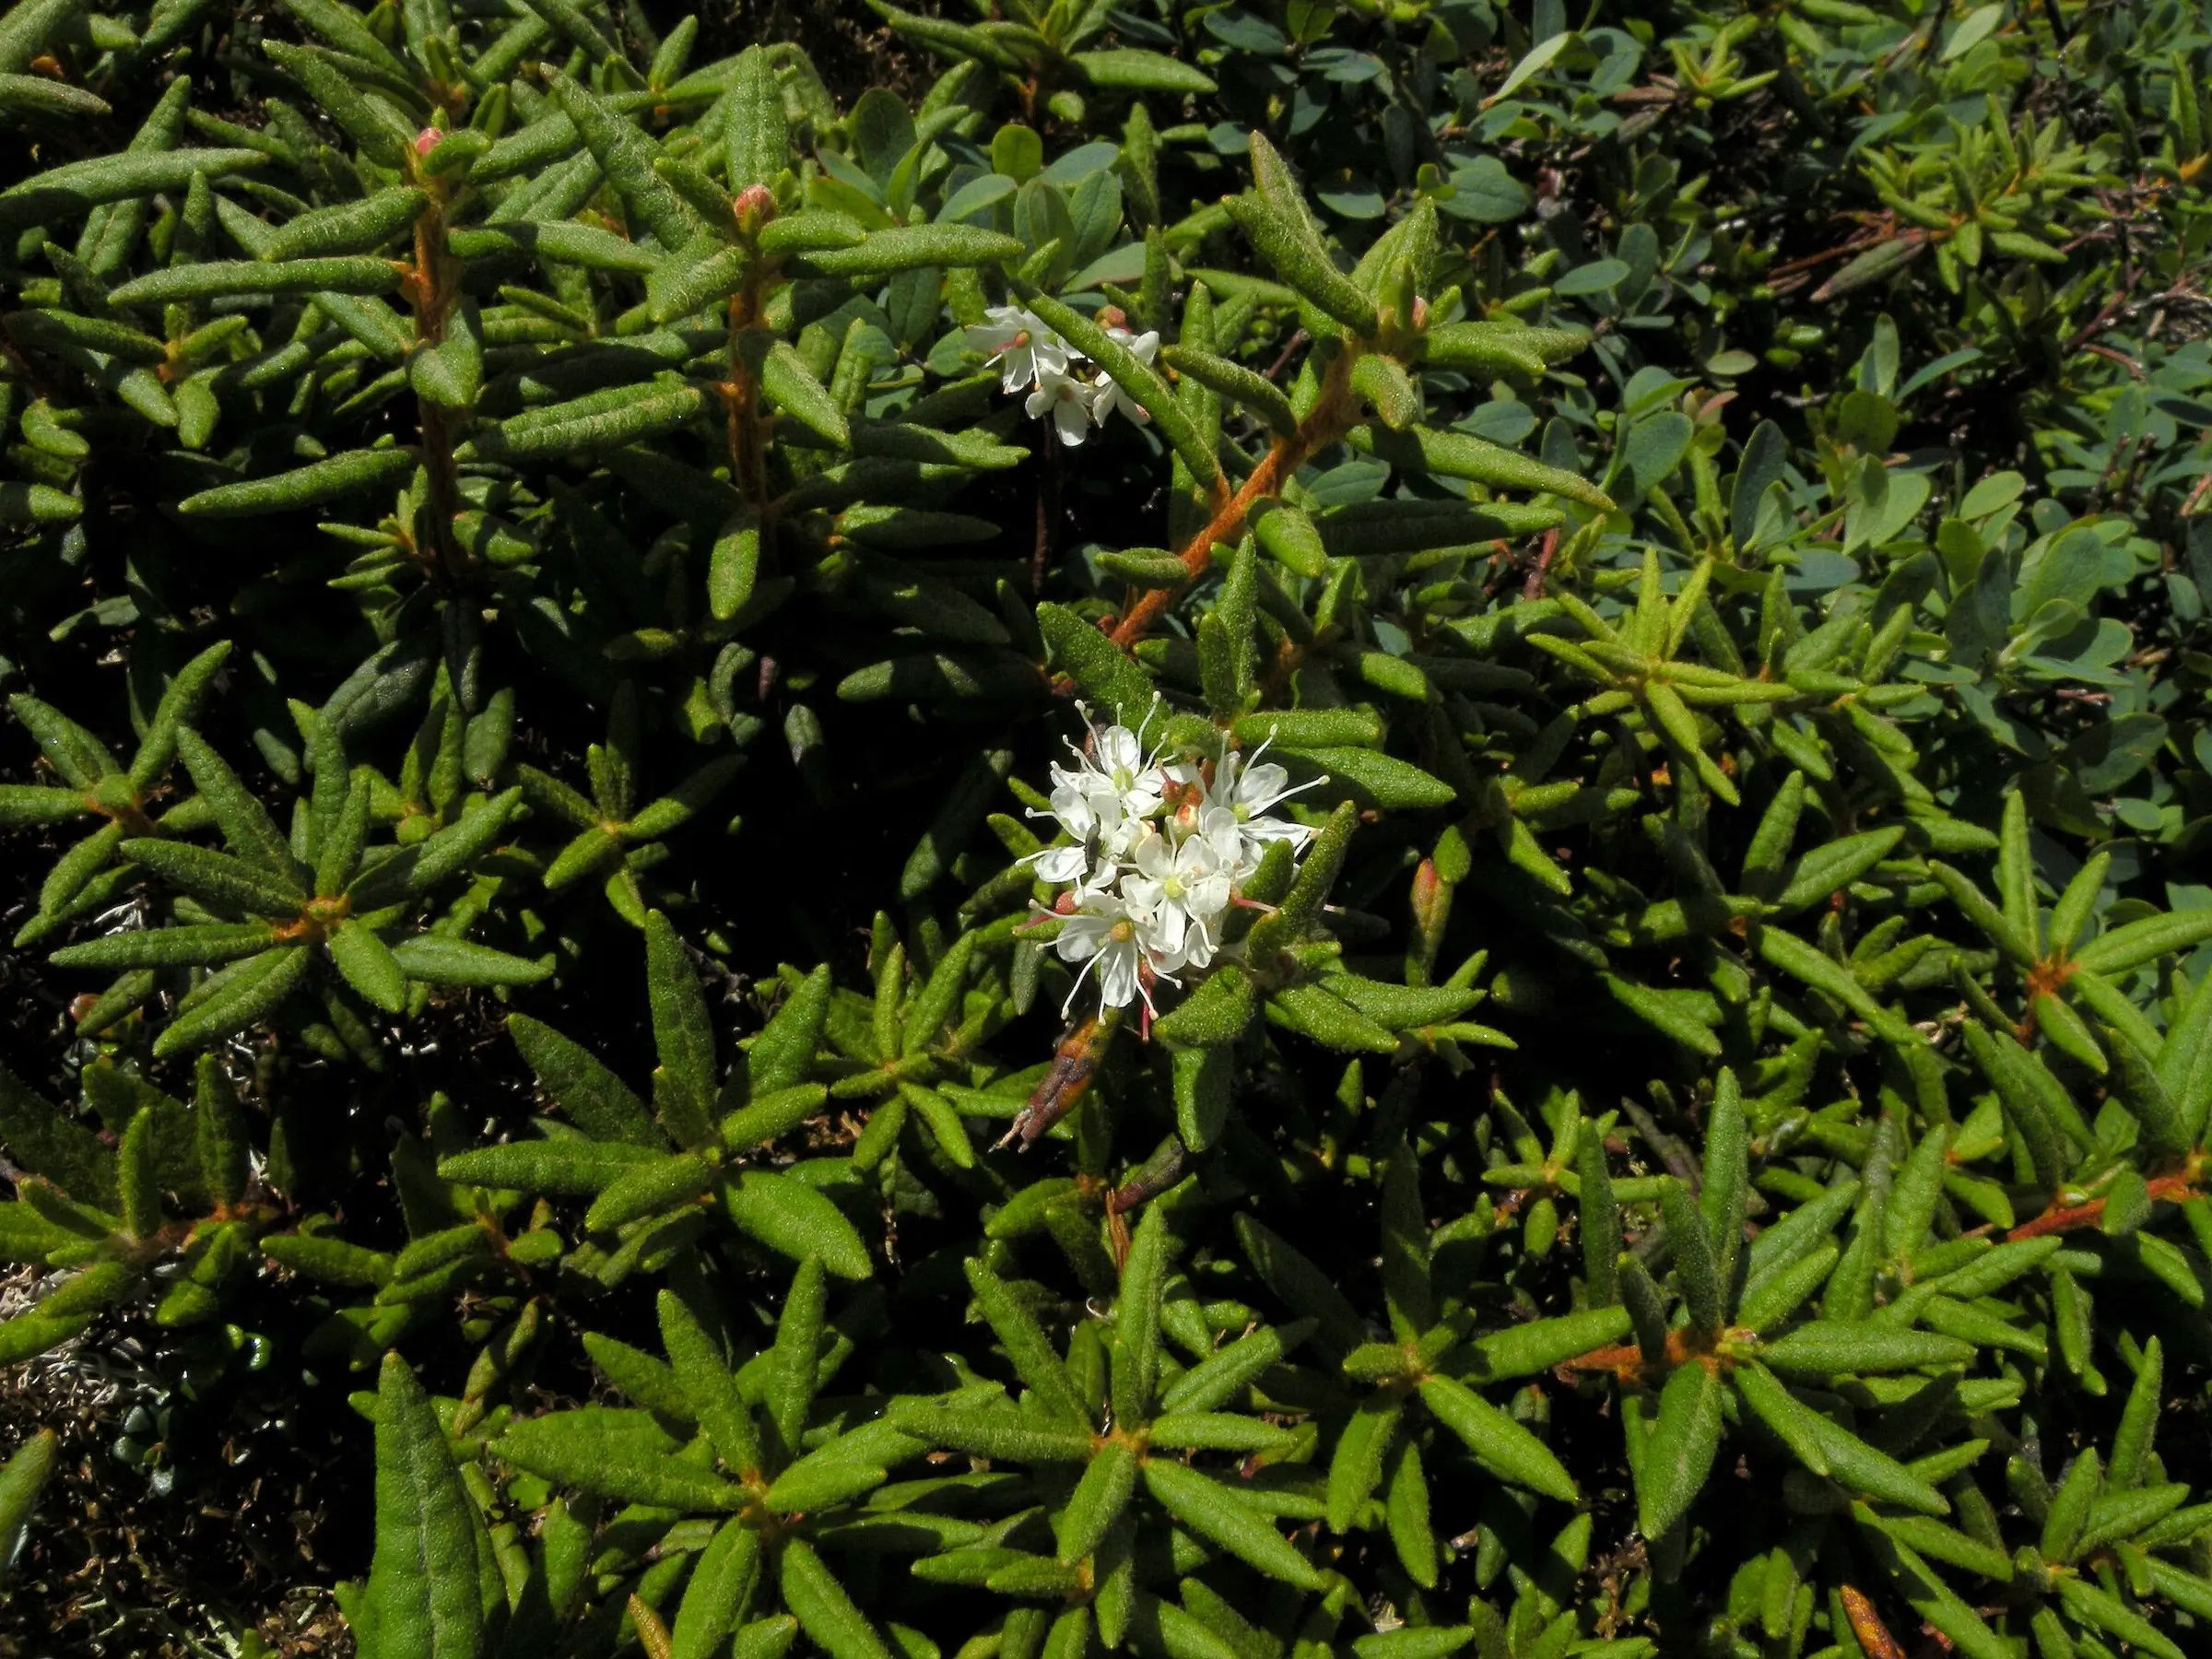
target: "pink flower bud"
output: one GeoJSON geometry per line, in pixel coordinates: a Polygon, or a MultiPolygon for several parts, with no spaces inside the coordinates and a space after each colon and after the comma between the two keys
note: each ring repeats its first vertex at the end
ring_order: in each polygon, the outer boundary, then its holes
{"type": "Polygon", "coordinates": [[[755,229],[775,217],[777,209],[773,194],[765,185],[754,184],[746,188],[735,199],[733,205],[734,216],[740,228],[748,231],[755,229]]]}
{"type": "Polygon", "coordinates": [[[418,157],[427,157],[442,139],[445,134],[434,127],[426,127],[419,132],[414,141],[414,148],[418,157]]]}

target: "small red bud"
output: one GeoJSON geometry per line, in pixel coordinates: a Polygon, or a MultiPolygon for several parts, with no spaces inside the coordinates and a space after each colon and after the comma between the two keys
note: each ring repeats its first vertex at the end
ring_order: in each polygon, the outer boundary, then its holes
{"type": "Polygon", "coordinates": [[[750,232],[775,217],[777,211],[775,198],[765,185],[754,184],[746,188],[735,199],[733,205],[734,216],[741,229],[750,232]]]}
{"type": "Polygon", "coordinates": [[[1412,311],[1412,325],[1416,331],[1425,331],[1428,325],[1430,312],[1429,300],[1425,298],[1417,296],[1414,301],[1412,311]]]}
{"type": "Polygon", "coordinates": [[[1116,305],[1109,304],[1100,308],[1096,314],[1096,320],[1101,328],[1110,329],[1125,327],[1128,320],[1125,312],[1116,305]]]}
{"type": "Polygon", "coordinates": [[[420,157],[427,157],[441,140],[445,134],[434,127],[426,127],[419,132],[414,141],[415,152],[420,157]]]}

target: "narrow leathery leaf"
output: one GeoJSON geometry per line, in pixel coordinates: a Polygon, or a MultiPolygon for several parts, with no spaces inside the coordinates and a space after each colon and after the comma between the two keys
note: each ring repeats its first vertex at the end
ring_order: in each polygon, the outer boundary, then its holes
{"type": "Polygon", "coordinates": [[[1634,1466],[1640,1511],[1639,1527],[1647,1538],[1658,1538],[1686,1515],[1709,1477],[1721,1439],[1723,1384],[1715,1369],[1696,1361],[1675,1368],[1661,1392],[1656,1419],[1634,1466]]]}
{"type": "Polygon", "coordinates": [[[785,1542],[778,1567],[782,1599],[807,1636],[833,1659],[893,1659],[893,1655],[866,1617],[857,1608],[828,1566],[807,1543],[795,1537],[785,1542]]]}
{"type": "Polygon", "coordinates": [[[1436,1418],[1462,1440],[1481,1464],[1500,1477],[1569,1504],[1578,1500],[1578,1488],[1552,1452],[1525,1428],[1456,1381],[1432,1375],[1419,1383],[1420,1397],[1436,1418]]]}
{"type": "MultiPolygon", "coordinates": [[[[1518,452],[1465,433],[1415,427],[1402,432],[1371,434],[1367,444],[1378,455],[1397,465],[1418,467],[1439,476],[1462,478],[1491,488],[1530,495],[1550,493],[1609,512],[1615,504],[1605,492],[1575,474],[1535,460],[1518,452]]],[[[1360,435],[1355,431],[1353,443],[1361,444],[1360,435]]]]}
{"type": "Polygon", "coordinates": [[[670,1635],[669,1659],[709,1659],[724,1651],[731,1633],[744,1621],[757,1591],[762,1567],[759,1532],[745,1519],[734,1518],[721,1524],[700,1555],[684,1592],[670,1635]]]}
{"type": "Polygon", "coordinates": [[[2102,1490],[2102,1468],[2094,1447],[2085,1448],[2076,1458],[2054,1494],[2041,1535],[2040,1548],[2046,1560],[2067,1563],[2074,1559],[2079,1539],[2092,1508],[2102,1490]]]}
{"type": "Polygon", "coordinates": [[[699,977],[679,936],[663,912],[649,912],[645,926],[649,997],[661,1084],[655,1089],[668,1127],[681,1143],[692,1145],[707,1138],[710,1113],[716,1094],[718,1065],[710,1014],[699,977]]]}
{"type": "Polygon", "coordinates": [[[867,1250],[853,1225],[825,1194],[790,1177],[765,1170],[748,1168],[719,1189],[723,1209],[735,1226],[769,1247],[797,1261],[818,1255],[829,1271],[843,1278],[867,1279],[873,1269],[867,1250]]]}
{"type": "Polygon", "coordinates": [[[1708,1331],[1718,1330],[1726,1317],[1725,1289],[1703,1216],[1679,1182],[1670,1182],[1661,1192],[1661,1203],[1677,1279],[1688,1307],[1693,1326],[1708,1331]]]}
{"type": "Polygon", "coordinates": [[[32,226],[80,217],[98,206],[187,189],[195,173],[214,180],[265,167],[270,158],[253,149],[184,149],[149,152],[130,152],[68,163],[43,171],[0,192],[0,234],[13,235],[32,226]]]}
{"type": "Polygon", "coordinates": [[[805,1082],[818,1047],[830,1004],[831,984],[828,967],[817,968],[790,994],[746,1052],[747,1080],[756,1096],[796,1087],[805,1082]]]}
{"type": "Polygon", "coordinates": [[[1368,1018],[1316,982],[1290,987],[1269,997],[1263,1007],[1268,1021],[1337,1052],[1394,1054],[1399,1041],[1388,1029],[1368,1018]]]}
{"type": "Polygon", "coordinates": [[[2116,1094],[2141,1125],[2143,1143],[2158,1157],[2169,1159],[2185,1156],[2194,1144],[2181,1108],[2170,1094],[2152,1059],[2124,1032],[2108,1025],[2102,1030],[2103,1047],[2112,1059],[2116,1094]]]}
{"type": "Polygon", "coordinates": [[[511,987],[537,983],[552,972],[551,961],[534,961],[465,940],[435,934],[421,934],[393,945],[391,954],[408,978],[441,986],[481,988],[511,987]]]}
{"type": "Polygon", "coordinates": [[[801,1084],[757,1095],[747,1106],[724,1119],[719,1131],[724,1144],[734,1148],[763,1145],[784,1135],[821,1111],[829,1097],[829,1089],[822,1084],[801,1084]]]}
{"type": "Polygon", "coordinates": [[[731,111],[725,132],[725,181],[735,194],[755,185],[771,185],[789,162],[789,139],[783,99],[765,48],[755,43],[739,55],[731,88],[731,111]]]}
{"type": "Polygon", "coordinates": [[[1127,1505],[1135,1488],[1139,1457],[1129,1444],[1117,1439],[1101,1442],[1066,1501],[1053,1521],[1059,1559],[1069,1566],[1091,1554],[1127,1505]]]}
{"type": "Polygon", "coordinates": [[[158,1235],[162,1226],[161,1194],[153,1143],[156,1117],[150,1110],[135,1116],[123,1135],[118,1149],[118,1192],[125,1230],[135,1239],[147,1240],[158,1235]]]}
{"type": "Polygon", "coordinates": [[[1900,825],[1841,838],[1820,845],[1795,860],[1786,870],[1787,883],[1772,901],[1780,912],[1789,913],[1823,901],[1854,881],[1889,854],[1906,832],[1900,825]]]}
{"type": "Polygon", "coordinates": [[[1929,870],[1944,887],[1963,915],[1979,929],[2013,962],[2022,967],[2032,967],[2038,957],[2033,944],[1966,876],[1940,861],[1930,860],[1929,870]]]}
{"type": "Polygon", "coordinates": [[[1742,1400],[1813,1474],[1824,1477],[1831,1473],[1816,1415],[1800,1402],[1763,1366],[1755,1360],[1732,1368],[1731,1380],[1742,1400]]]}
{"type": "Polygon", "coordinates": [[[384,246],[410,228],[428,205],[429,196],[419,189],[402,186],[379,191],[356,202],[308,211],[278,227],[255,254],[262,261],[283,261],[367,253],[384,246]]]}
{"type": "Polygon", "coordinates": [[[561,1196],[594,1197],[618,1178],[654,1159],[654,1153],[630,1143],[563,1138],[515,1142],[459,1154],[441,1159],[437,1167],[441,1180],[561,1196]]]}
{"type": "Polygon", "coordinates": [[[1148,1416],[1159,1372],[1162,1291],[1171,1243],[1164,1209],[1157,1205],[1147,1207],[1133,1239],[1122,1277],[1121,1295],[1114,1313],[1118,1342],[1113,1357],[1112,1392],[1116,1419],[1133,1423],[1148,1416]]]}
{"type": "Polygon", "coordinates": [[[1229,1452],[1246,1454],[1286,1451],[1299,1442],[1297,1432],[1238,1413],[1206,1412],[1202,1413],[1165,1413],[1153,1417],[1147,1430],[1150,1444],[1173,1450],[1229,1452]]]}
{"type": "Polygon", "coordinates": [[[659,1214],[695,1202],[712,1186],[718,1171],[704,1157],[688,1153],[637,1165],[622,1171],[599,1193],[584,1216],[584,1227],[590,1231],[610,1231],[641,1217],[659,1214]]]}
{"type": "Polygon", "coordinates": [[[507,422],[463,445],[464,458],[512,464],[637,443],[675,432],[690,424],[706,406],[706,394],[694,385],[663,385],[643,395],[626,388],[624,398],[606,402],[595,394],[538,413],[543,418],[507,422]]]}
{"type": "Polygon", "coordinates": [[[54,1464],[59,1440],[52,1429],[41,1429],[27,1437],[0,1467],[0,1560],[12,1561],[31,1521],[41,1488],[54,1464]]]}
{"type": "Polygon", "coordinates": [[[795,1454],[816,1388],[818,1361],[826,1313],[827,1280],[819,1257],[808,1257],[800,1262],[779,1318],[768,1390],[769,1420],[788,1457],[795,1454]]]}
{"type": "Polygon", "coordinates": [[[660,1330],[677,1383],[726,1468],[748,1477],[761,1467],[761,1453],[751,1414],[736,1379],[725,1366],[712,1338],[679,1296],[665,1288],[657,1303],[660,1330]]]}
{"type": "Polygon", "coordinates": [[[1924,1516],[1913,1515],[1870,1517],[1862,1512],[1857,1518],[1879,1526],[1894,1539],[1913,1548],[1919,1554],[1999,1583],[2009,1583],[2014,1575],[2011,1559],[2004,1551],[1924,1516]]]}
{"type": "Polygon", "coordinates": [[[1249,1027],[1258,1006],[1251,976],[1237,963],[1224,963],[1197,984],[1176,1006],[1154,1022],[1154,1034],[1165,1042],[1182,1046],[1225,1047],[1237,1041],[1249,1027]]]}
{"type": "Polygon", "coordinates": [[[932,1446],[1018,1463],[1076,1463],[1088,1461],[1092,1456],[1094,1438],[1087,1428],[1041,1425],[1011,1411],[958,1407],[927,1400],[895,1399],[888,1410],[889,1420],[901,1430],[932,1446]]]}
{"type": "Polygon", "coordinates": [[[1242,1388],[1255,1381],[1313,1329],[1313,1321],[1300,1320],[1281,1327],[1265,1326],[1222,1347],[1179,1376],[1159,1398],[1161,1414],[1213,1412],[1230,1404],[1242,1388]]]}
{"type": "Polygon", "coordinates": [[[1277,1529],[1265,1514],[1249,1504],[1231,1489],[1181,1464],[1148,1457],[1141,1468],[1145,1484],[1153,1498],[1193,1532],[1230,1553],[1264,1575],[1301,1589],[1319,1590],[1324,1583],[1318,1571],[1277,1529]]]}
{"type": "Polygon", "coordinates": [[[2142,1360],[2131,1388],[2112,1443],[2107,1473],[2107,1490],[2117,1492],[2133,1487],[2142,1479],[2163,1405],[2164,1371],[2163,1349],[2160,1338],[2154,1335],[2144,1347],[2142,1360]]]}
{"type": "Polygon", "coordinates": [[[973,956],[977,935],[966,934],[943,956],[905,1015],[900,1051],[907,1058],[924,1053],[935,1042],[957,1007],[973,956]]]}
{"type": "Polygon", "coordinates": [[[1347,1533],[1354,1527],[1381,1482],[1390,1449],[1397,1436],[1405,1407],[1400,1395],[1377,1392],[1361,1398],[1338,1433],[1328,1468],[1325,1517],[1333,1532],[1347,1533]]]}
{"type": "Polygon", "coordinates": [[[1297,418],[1286,394],[1265,377],[1240,364],[1194,348],[1171,346],[1161,350],[1160,360],[1169,370],[1189,378],[1253,411],[1277,436],[1288,437],[1297,430],[1297,418]]]}
{"type": "Polygon", "coordinates": [[[2031,1121],[2045,1124],[2061,1133],[2085,1152],[2096,1146],[2092,1133],[2070,1095],[2040,1058],[2027,1051],[2006,1031],[1986,1031],[1970,1020],[1963,1029],[1971,1053],[1997,1091],[2007,1111],[2024,1124],[2031,1121]]]}
{"type": "Polygon", "coordinates": [[[818,1459],[811,1456],[791,1465],[771,1484],[761,1498],[765,1506],[782,1514],[812,1512],[846,1504],[881,1487],[889,1478],[887,1469],[849,1458],[818,1459]]]}
{"type": "Polygon", "coordinates": [[[1971,1345],[1935,1334],[1864,1322],[1816,1321],[1761,1346],[1759,1356],[1767,1366],[1784,1374],[1825,1378],[1956,1366],[1970,1363],[1974,1357],[1971,1345]]]}
{"type": "Polygon", "coordinates": [[[402,273],[392,261],[366,256],[335,256],[276,261],[209,261],[149,274],[111,289],[108,302],[118,307],[164,305],[196,300],[250,296],[329,293],[356,296],[387,294],[398,286],[402,273]]]}
{"type": "Polygon", "coordinates": [[[362,450],[335,456],[276,477],[211,488],[180,500],[177,511],[190,516],[207,518],[250,517],[304,510],[388,488],[412,475],[418,462],[413,453],[403,449],[362,450]]]}
{"type": "Polygon", "coordinates": [[[1301,227],[1255,193],[1224,198],[1224,205],[1234,222],[1281,279],[1320,312],[1360,338],[1371,334],[1378,325],[1374,302],[1330,262],[1324,251],[1308,239],[1301,227]]]}
{"type": "Polygon", "coordinates": [[[276,942],[277,936],[267,922],[251,922],[189,924],[138,932],[112,934],[53,951],[48,959],[57,967],[104,970],[213,966],[262,953],[276,942]]]}
{"type": "Polygon", "coordinates": [[[795,256],[794,262],[814,275],[835,277],[882,278],[908,271],[935,267],[992,265],[1020,258],[1028,250],[1014,238],[976,226],[945,222],[875,230],[857,245],[816,250],[795,256]]]}
{"type": "Polygon", "coordinates": [[[1940,1491],[1891,1457],[1825,1417],[1816,1415],[1812,1418],[1821,1453],[1833,1480],[1865,1496],[1931,1516],[1949,1514],[1951,1507],[1940,1491]]]}
{"type": "Polygon", "coordinates": [[[848,447],[853,438],[842,412],[790,343],[778,340],[771,345],[759,367],[762,388],[782,414],[834,446],[848,447]]]}
{"type": "Polygon", "coordinates": [[[653,169],[657,145],[589,88],[558,73],[550,78],[553,96],[599,164],[629,214],[670,252],[681,248],[704,228],[694,211],[653,169]]]}
{"type": "Polygon", "coordinates": [[[971,1260],[965,1264],[966,1275],[978,1308],[1000,1342],[1018,1376],[1034,1398],[1052,1417],[1088,1427],[1090,1416],[1057,1353],[1053,1351],[1041,1325],[997,1276],[982,1261],[971,1260]]]}
{"type": "Polygon", "coordinates": [[[1117,388],[1147,412],[1160,436],[1202,486],[1212,488],[1223,486],[1219,465],[1207,442],[1159,371],[1086,315],[1026,285],[1018,285],[1021,296],[1037,316],[1112,376],[1117,388]]]}
{"type": "Polygon", "coordinates": [[[1565,1361],[1618,1342],[1629,1335],[1631,1322],[1625,1307],[1599,1306],[1578,1312],[1519,1324],[1477,1339],[1455,1353],[1453,1363],[1465,1365],[1469,1375],[1485,1382],[1540,1374],[1565,1361]]]}
{"type": "Polygon", "coordinates": [[[747,1499],[746,1489],[671,1455],[613,1433],[596,1413],[565,1412],[510,1423],[491,1447],[505,1461],[559,1484],[627,1501],[712,1513],[736,1512],[747,1499]]]}
{"type": "Polygon", "coordinates": [[[404,1006],[407,976],[393,951],[375,932],[359,920],[347,919],[339,923],[325,941],[333,963],[353,989],[373,1006],[388,1014],[398,1014],[404,1006]]]}
{"type": "Polygon", "coordinates": [[[1038,606],[1037,621],[1054,664],[1077,682],[1087,695],[1110,708],[1119,723],[1134,729],[1142,723],[1156,696],[1152,684],[1136,664],[1112,644],[1102,633],[1074,612],[1050,602],[1038,606]]]}
{"type": "Polygon", "coordinates": [[[2160,1659],[2186,1659],[2185,1651],[2154,1625],[2095,1583],[2078,1576],[2061,1577],[2056,1585],[2059,1596],[2076,1618],[2160,1659]]]}
{"type": "Polygon", "coordinates": [[[238,1032],[270,1016],[306,980],[314,961],[312,951],[302,946],[278,946],[231,968],[219,988],[182,1013],[157,1037],[153,1050],[158,1057],[166,1057],[238,1032]]]}
{"type": "Polygon", "coordinates": [[[433,1653],[469,1659],[488,1652],[488,1615],[480,1572],[484,1524],[464,1483],[435,1411],[402,1359],[387,1354],[380,1376],[376,1421],[375,1549],[366,1590],[366,1605],[381,1652],[433,1653]]]}
{"type": "MultiPolygon", "coordinates": [[[[1879,1535],[1880,1548],[1873,1550],[1878,1567],[1918,1615],[1949,1641],[1955,1651],[1971,1659],[2006,1659],[2015,1650],[1997,1636],[1981,1614],[1957,1596],[1906,1543],[1885,1533],[1879,1535]]],[[[1862,1528],[1861,1538],[1867,1538],[1867,1531],[1862,1528]]]]}
{"type": "Polygon", "coordinates": [[[667,1145],[638,1095],[579,1044],[528,1016],[517,1013],[508,1017],[508,1033],[545,1091],[569,1119],[597,1141],[619,1142],[658,1151],[667,1145]]]}

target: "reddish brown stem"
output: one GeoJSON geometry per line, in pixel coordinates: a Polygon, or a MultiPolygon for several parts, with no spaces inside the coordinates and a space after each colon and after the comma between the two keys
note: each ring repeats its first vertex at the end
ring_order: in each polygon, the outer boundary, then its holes
{"type": "MultiPolygon", "coordinates": [[[[1331,366],[1320,397],[1291,436],[1277,438],[1256,468],[1180,552],[1179,559],[1192,580],[1207,570],[1216,543],[1232,543],[1242,532],[1248,513],[1261,500],[1277,494],[1306,458],[1339,440],[1351,425],[1355,406],[1348,390],[1349,369],[1355,354],[1347,349],[1331,366]]],[[[1171,604],[1181,589],[1152,589],[1135,605],[1112,632],[1112,642],[1125,650],[1135,644],[1171,604]]]]}

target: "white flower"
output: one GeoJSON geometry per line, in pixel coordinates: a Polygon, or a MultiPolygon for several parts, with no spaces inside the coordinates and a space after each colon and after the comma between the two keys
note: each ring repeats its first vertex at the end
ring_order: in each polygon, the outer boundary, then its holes
{"type": "Polygon", "coordinates": [[[1068,447],[1079,445],[1088,435],[1092,415],[1091,388],[1065,372],[1041,367],[1035,388],[1025,401],[1025,410],[1032,418],[1051,414],[1061,443],[1068,447]]]}
{"type": "Polygon", "coordinates": [[[1156,832],[1147,835],[1134,851],[1135,872],[1122,878],[1121,889],[1133,904],[1151,917],[1142,937],[1157,971],[1167,975],[1185,966],[1202,969],[1209,964],[1219,945],[1218,925],[1231,900],[1240,842],[1233,818],[1216,812],[1215,821],[1177,841],[1156,832]]]}
{"type": "Polygon", "coordinates": [[[1143,982],[1144,953],[1137,935],[1152,923],[1149,913],[1137,910],[1126,897],[1099,888],[1077,889],[1077,909],[1065,917],[1054,947],[1064,962],[1082,964],[1064,1006],[1064,1016],[1071,1008],[1087,977],[1097,971],[1102,1006],[1121,1008],[1142,995],[1151,1006],[1143,982]]]}
{"type": "Polygon", "coordinates": [[[1232,750],[1223,755],[1206,796],[1209,806],[1228,812],[1241,845],[1237,873],[1241,878],[1255,871],[1269,841],[1288,841],[1294,854],[1314,835],[1313,829],[1270,814],[1270,809],[1287,797],[1319,783],[1319,779],[1290,787],[1287,770],[1275,763],[1258,761],[1266,746],[1264,742],[1247,761],[1232,750]]]}
{"type": "Polygon", "coordinates": [[[1053,766],[1049,809],[1030,814],[1056,820],[1065,842],[1027,855],[1041,879],[1068,888],[1042,919],[1059,920],[1056,948],[1063,960],[1080,967],[1067,1008],[1095,970],[1102,1006],[1117,1008],[1141,999],[1149,1017],[1153,983],[1212,967],[1225,951],[1224,923],[1239,900],[1238,887],[1256,870],[1269,844],[1282,841],[1295,856],[1314,831],[1272,815],[1270,809],[1297,791],[1282,767],[1259,760],[1265,745],[1247,758],[1228,752],[1217,762],[1165,761],[1161,747],[1145,747],[1150,712],[1135,731],[1120,724],[1091,728],[1085,745],[1069,744],[1075,764],[1053,766]]]}
{"type": "Polygon", "coordinates": [[[1047,376],[1065,376],[1071,361],[1080,356],[1065,340],[1027,310],[1016,305],[1000,305],[987,310],[988,323],[967,327],[964,336],[967,346],[989,354],[998,364],[1003,392],[1008,394],[1041,384],[1047,376]]]}
{"type": "Polygon", "coordinates": [[[1088,749],[1068,744],[1077,764],[1072,768],[1053,764],[1049,770],[1053,787],[1046,814],[1030,809],[1028,816],[1054,818],[1072,844],[1046,848],[1030,856],[1042,879],[1077,885],[1111,884],[1135,841],[1148,828],[1147,820],[1161,805],[1165,774],[1157,754],[1146,755],[1141,734],[1149,722],[1149,713],[1135,733],[1121,725],[1092,729],[1088,749]],[[1102,861],[1094,874],[1093,859],[1102,861]]]}
{"type": "MultiPolygon", "coordinates": [[[[1089,391],[1089,411],[1094,423],[1103,426],[1109,415],[1117,411],[1139,425],[1147,423],[1151,417],[1127,394],[1110,374],[1101,369],[1089,391]]],[[[1139,360],[1150,365],[1156,356],[1160,340],[1156,330],[1138,335],[1117,325],[1107,330],[1109,335],[1128,348],[1139,360]]]]}

